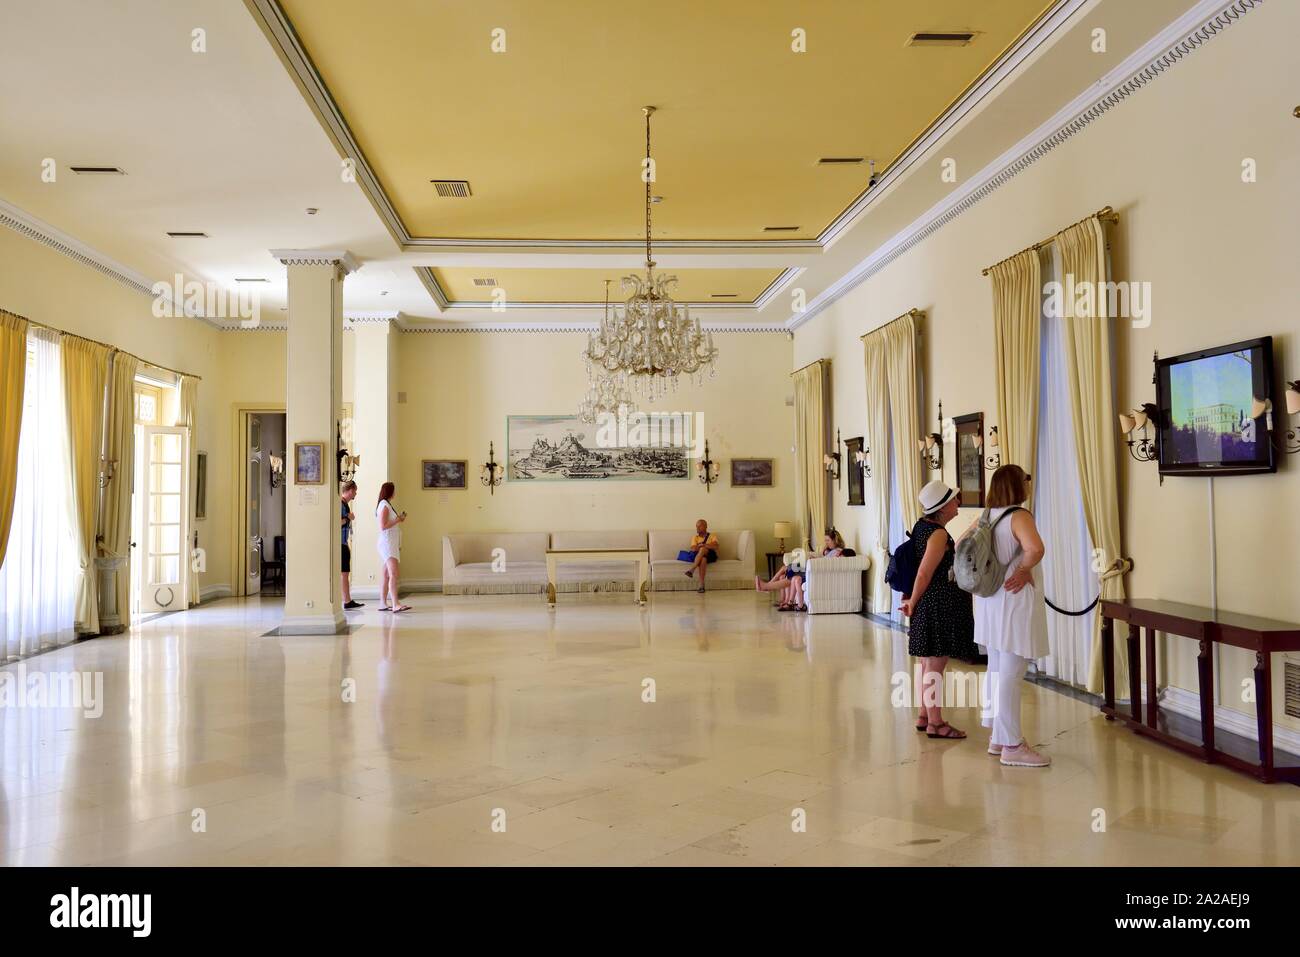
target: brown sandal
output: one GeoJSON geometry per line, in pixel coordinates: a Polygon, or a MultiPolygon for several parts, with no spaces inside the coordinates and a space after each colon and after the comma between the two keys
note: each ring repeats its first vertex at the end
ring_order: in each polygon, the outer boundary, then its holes
{"type": "Polygon", "coordinates": [[[959,740],[967,737],[965,732],[955,728],[945,721],[937,725],[928,725],[926,729],[927,737],[932,738],[948,739],[959,740]],[[947,733],[939,733],[942,729],[947,729],[947,733]]]}

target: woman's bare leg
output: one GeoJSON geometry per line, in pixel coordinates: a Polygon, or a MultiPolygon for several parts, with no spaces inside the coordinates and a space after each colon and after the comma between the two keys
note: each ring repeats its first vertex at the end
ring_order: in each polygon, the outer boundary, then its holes
{"type": "Polygon", "coordinates": [[[386,559],[381,568],[381,579],[380,594],[381,608],[391,607],[388,604],[388,589],[389,581],[388,562],[386,559]]]}

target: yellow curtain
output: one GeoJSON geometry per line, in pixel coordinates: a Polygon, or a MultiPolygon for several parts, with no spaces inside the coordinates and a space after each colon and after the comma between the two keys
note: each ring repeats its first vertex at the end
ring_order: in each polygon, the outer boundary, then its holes
{"type": "Polygon", "coordinates": [[[818,541],[827,525],[827,503],[826,474],[822,459],[826,451],[826,411],[825,407],[826,359],[818,361],[793,373],[795,393],[796,442],[798,458],[796,470],[796,494],[801,546],[810,549],[814,541],[818,541]]]}
{"type": "MultiPolygon", "coordinates": [[[[1095,549],[1099,549],[1107,566],[1122,556],[1120,534],[1114,400],[1112,380],[1112,320],[1107,314],[1107,300],[1104,294],[1107,272],[1105,238],[1102,223],[1094,216],[1057,234],[1056,240],[1061,254],[1062,282],[1065,288],[1091,288],[1095,294],[1081,304],[1064,296],[1063,337],[1083,502],[1087,527],[1095,549]]],[[[1087,690],[1098,693],[1103,687],[1099,614],[1095,620],[1087,690]]],[[[1125,592],[1122,576],[1114,576],[1100,583],[1102,599],[1123,599],[1125,592]]],[[[1121,653],[1116,655],[1116,690],[1121,693],[1128,687],[1127,658],[1121,653]]]]}
{"type": "Polygon", "coordinates": [[[115,463],[113,477],[104,490],[99,521],[99,543],[104,556],[124,560],[114,573],[116,613],[123,625],[129,625],[131,512],[135,454],[134,441],[134,384],[140,361],[134,357],[120,351],[114,353],[108,391],[108,425],[104,439],[105,457],[115,463]]]}
{"type": "Polygon", "coordinates": [[[1039,415],[1040,333],[1042,306],[1041,262],[1039,249],[1028,249],[990,268],[992,278],[995,351],[994,364],[1000,457],[1002,464],[1018,464],[1031,474],[1035,467],[1039,415]]]}
{"type": "Polygon", "coordinates": [[[3,565],[13,513],[17,476],[17,464],[24,394],[27,353],[27,320],[0,309],[0,405],[5,411],[0,417],[0,566],[3,565]]]}
{"type": "MultiPolygon", "coordinates": [[[[187,428],[189,432],[189,450],[194,449],[196,426],[198,378],[183,375],[179,378],[177,415],[175,425],[187,428]]],[[[190,553],[186,574],[188,578],[188,606],[194,606],[200,603],[200,584],[198,566],[195,554],[190,553]]],[[[186,497],[188,504],[188,521],[187,526],[192,547],[197,547],[197,534],[195,512],[194,480],[189,480],[190,492],[186,497]]],[[[191,473],[194,462],[193,452],[189,451],[191,469],[187,469],[187,474],[191,473]]]]}
{"type": "Polygon", "coordinates": [[[899,494],[905,527],[910,528],[920,517],[919,493],[923,483],[922,465],[917,447],[921,434],[918,383],[916,372],[916,321],[912,312],[880,329],[886,348],[887,383],[895,465],[899,488],[899,494]]]}
{"type": "Polygon", "coordinates": [[[864,443],[870,451],[871,476],[867,481],[871,487],[870,506],[874,513],[877,533],[871,556],[872,566],[872,609],[875,613],[887,615],[891,612],[891,593],[884,580],[889,554],[889,466],[890,446],[887,359],[888,347],[882,330],[863,337],[866,392],[866,421],[864,443]]]}
{"type": "Polygon", "coordinates": [[[69,486],[72,491],[73,515],[72,540],[79,553],[80,577],[76,601],[75,619],[79,631],[97,633],[99,629],[96,572],[94,563],[96,519],[105,391],[109,347],[65,334],[61,339],[61,360],[66,406],[69,453],[69,486]]]}

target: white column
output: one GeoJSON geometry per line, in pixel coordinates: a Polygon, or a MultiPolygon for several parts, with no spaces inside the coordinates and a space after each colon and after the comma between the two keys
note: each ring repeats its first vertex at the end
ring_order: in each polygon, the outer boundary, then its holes
{"type": "Polygon", "coordinates": [[[341,399],[342,295],[344,276],[358,267],[353,257],[343,251],[271,250],[288,270],[288,316],[286,383],[286,482],[285,515],[286,541],[285,610],[279,633],[289,635],[334,635],[346,630],[340,594],[341,533],[338,496],[336,418],[341,399]],[[299,443],[323,443],[323,484],[298,483],[295,446],[299,443]]]}
{"type": "Polygon", "coordinates": [[[381,571],[377,548],[378,527],[374,512],[380,485],[394,479],[395,451],[394,443],[396,386],[395,343],[399,332],[390,320],[362,321],[353,320],[354,350],[353,444],[361,459],[354,477],[359,491],[352,508],[357,517],[353,527],[352,562],[352,588],[354,595],[377,598],[381,571]]]}

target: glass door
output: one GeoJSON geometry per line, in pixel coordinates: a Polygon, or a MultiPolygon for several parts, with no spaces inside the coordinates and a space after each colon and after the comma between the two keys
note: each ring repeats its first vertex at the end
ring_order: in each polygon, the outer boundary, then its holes
{"type": "Polygon", "coordinates": [[[139,542],[141,557],[140,609],[146,613],[188,608],[187,542],[186,465],[186,428],[147,426],[143,428],[144,468],[142,473],[143,535],[139,542]]]}

